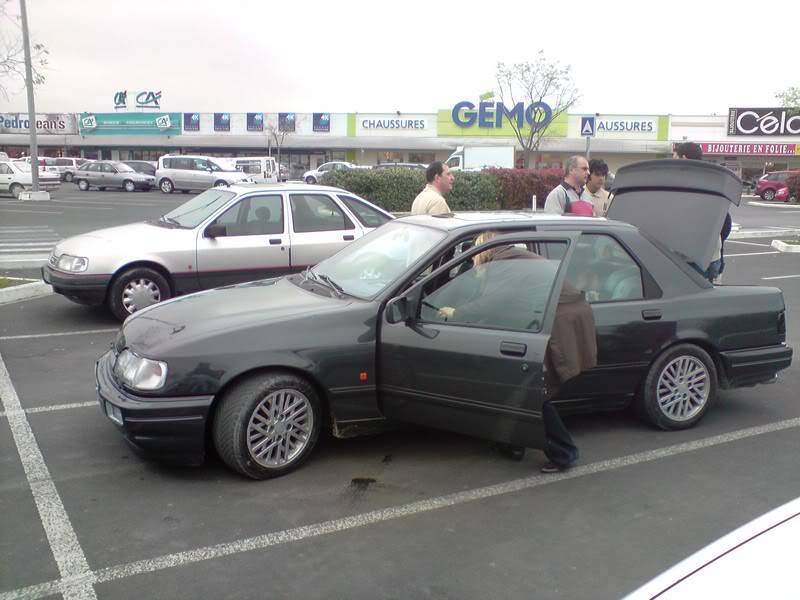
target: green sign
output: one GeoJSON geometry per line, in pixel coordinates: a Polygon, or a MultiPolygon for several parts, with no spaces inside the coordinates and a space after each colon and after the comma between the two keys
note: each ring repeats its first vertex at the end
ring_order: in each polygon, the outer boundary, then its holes
{"type": "Polygon", "coordinates": [[[480,101],[485,101],[494,98],[494,93],[493,91],[489,91],[484,93],[479,96],[480,101]]]}
{"type": "MultiPolygon", "coordinates": [[[[437,117],[437,136],[442,137],[504,137],[516,139],[516,135],[510,124],[508,119],[503,120],[501,127],[480,127],[477,121],[469,126],[458,125],[453,120],[452,110],[438,110],[437,117]]],[[[545,133],[545,138],[566,137],[568,130],[568,114],[564,112],[553,118],[545,133]]],[[[530,133],[530,126],[523,122],[522,132],[524,136],[530,133]]]]}
{"type": "Polygon", "coordinates": [[[81,135],[177,135],[181,133],[181,113],[131,113],[121,112],[119,113],[81,113],[79,117],[79,130],[81,135]]]}

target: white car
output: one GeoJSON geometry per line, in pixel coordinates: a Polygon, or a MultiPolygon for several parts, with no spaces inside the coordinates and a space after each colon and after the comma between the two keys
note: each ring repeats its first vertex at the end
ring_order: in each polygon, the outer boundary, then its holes
{"type": "Polygon", "coordinates": [[[661,600],[691,600],[703,598],[747,599],[758,598],[796,598],[798,584],[796,550],[800,529],[800,497],[755,519],[700,550],[630,594],[624,600],[647,600],[657,598],[661,600]]]}
{"type": "Polygon", "coordinates": [[[322,176],[326,173],[334,171],[362,168],[369,168],[342,161],[332,161],[320,165],[317,169],[306,171],[303,176],[304,181],[309,184],[314,184],[318,183],[322,176]]]}
{"type": "MultiPolygon", "coordinates": [[[[0,161],[0,193],[9,193],[16,199],[23,190],[32,190],[32,176],[31,167],[29,163],[22,161],[0,161]]],[[[46,171],[40,167],[39,174],[39,189],[48,191],[57,189],[60,185],[60,175],[57,173],[46,171]]]]}

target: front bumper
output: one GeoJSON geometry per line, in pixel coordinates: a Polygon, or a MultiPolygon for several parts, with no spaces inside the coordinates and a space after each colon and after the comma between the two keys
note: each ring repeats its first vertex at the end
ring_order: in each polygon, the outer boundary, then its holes
{"type": "Polygon", "coordinates": [[[96,275],[81,273],[67,273],[53,269],[48,263],[41,267],[42,280],[53,287],[55,293],[60,294],[77,303],[91,305],[99,305],[104,303],[108,286],[112,278],[112,274],[102,274],[96,275]]]}
{"type": "Polygon", "coordinates": [[[784,343],[773,346],[723,352],[720,353],[724,365],[729,387],[738,387],[773,381],[779,371],[788,368],[791,364],[793,353],[792,348],[784,343]]]}
{"type": "Polygon", "coordinates": [[[206,425],[214,396],[170,397],[150,397],[136,396],[120,388],[115,382],[112,372],[115,356],[114,351],[109,351],[98,360],[95,366],[96,387],[102,412],[107,416],[112,412],[121,417],[122,425],[111,419],[122,432],[127,442],[137,451],[143,455],[161,460],[186,464],[201,464],[205,457],[206,425]],[[106,407],[107,402],[119,411],[109,411],[106,407]]]}

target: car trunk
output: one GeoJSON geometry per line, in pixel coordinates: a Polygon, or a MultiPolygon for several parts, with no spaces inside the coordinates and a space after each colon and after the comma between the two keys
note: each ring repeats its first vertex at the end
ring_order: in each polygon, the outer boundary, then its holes
{"type": "Polygon", "coordinates": [[[608,218],[630,223],[704,270],[713,259],[725,217],[732,204],[738,206],[741,200],[742,182],[732,171],[714,164],[695,160],[670,160],[645,161],[622,167],[617,173],[611,190],[613,197],[607,213],[608,218]]]}

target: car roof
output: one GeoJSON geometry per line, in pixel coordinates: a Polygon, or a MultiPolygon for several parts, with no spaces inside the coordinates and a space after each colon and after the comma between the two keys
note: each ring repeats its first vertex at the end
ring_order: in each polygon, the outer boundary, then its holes
{"type": "Polygon", "coordinates": [[[567,216],[550,213],[522,211],[459,212],[440,215],[417,215],[402,217],[403,221],[448,231],[466,228],[476,228],[485,229],[487,225],[494,224],[499,226],[530,225],[576,225],[582,229],[587,228],[601,227],[605,229],[613,228],[630,229],[637,229],[630,224],[598,217],[567,216]]]}

